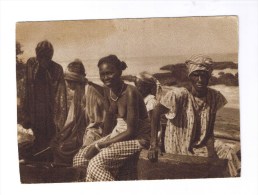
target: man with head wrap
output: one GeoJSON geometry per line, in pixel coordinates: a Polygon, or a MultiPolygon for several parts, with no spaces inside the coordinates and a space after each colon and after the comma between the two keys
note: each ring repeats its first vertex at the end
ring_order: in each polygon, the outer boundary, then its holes
{"type": "Polygon", "coordinates": [[[201,55],[195,55],[185,62],[188,69],[188,74],[191,85],[191,91],[184,88],[179,88],[173,87],[165,96],[161,98],[160,104],[157,105],[153,112],[152,123],[152,135],[151,148],[149,152],[149,159],[153,161],[157,160],[157,133],[161,114],[166,114],[166,118],[168,119],[164,138],[165,152],[174,154],[191,155],[210,157],[217,157],[214,147],[214,134],[213,130],[217,111],[227,103],[226,99],[220,92],[208,87],[209,80],[211,76],[213,63],[211,58],[201,55]]]}
{"type": "MultiPolygon", "coordinates": [[[[54,52],[52,44],[46,40],[38,43],[35,50],[36,52],[36,57],[29,58],[26,65],[26,76],[24,108],[23,112],[24,120],[22,125],[26,128],[31,128],[35,136],[35,141],[31,153],[34,154],[39,152],[47,148],[55,134],[60,131],[63,127],[67,114],[67,105],[66,88],[64,78],[63,69],[60,65],[51,60],[54,52]]],[[[45,161],[51,160],[51,157],[44,157],[44,155],[39,159],[45,161]]]]}
{"type": "Polygon", "coordinates": [[[86,75],[84,65],[78,58],[69,64],[64,74],[64,77],[67,83],[69,89],[73,91],[73,98],[71,103],[66,121],[64,127],[56,137],[55,141],[53,143],[54,155],[54,159],[55,163],[60,163],[71,164],[74,156],[82,146],[87,146],[102,137],[102,133],[105,112],[104,105],[104,94],[103,87],[89,81],[85,77],[86,75]]]}

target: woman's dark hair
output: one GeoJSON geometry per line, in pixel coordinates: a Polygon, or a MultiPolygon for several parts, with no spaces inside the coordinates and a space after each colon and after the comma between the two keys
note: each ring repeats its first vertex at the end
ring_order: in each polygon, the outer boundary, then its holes
{"type": "Polygon", "coordinates": [[[111,64],[116,66],[118,70],[121,70],[122,71],[126,69],[127,67],[126,63],[123,61],[119,60],[117,56],[115,55],[111,55],[104,57],[100,59],[98,63],[98,68],[101,65],[105,63],[107,64],[111,64]]]}

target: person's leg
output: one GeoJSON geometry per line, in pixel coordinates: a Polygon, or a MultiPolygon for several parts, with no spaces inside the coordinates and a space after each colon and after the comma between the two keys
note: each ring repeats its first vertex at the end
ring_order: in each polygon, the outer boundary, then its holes
{"type": "Polygon", "coordinates": [[[132,141],[127,141],[115,143],[104,149],[97,155],[92,159],[90,161],[88,166],[87,171],[86,181],[112,181],[117,179],[117,175],[120,167],[123,166],[126,161],[131,157],[142,150],[138,140],[130,140],[132,141]]]}
{"type": "Polygon", "coordinates": [[[73,167],[76,167],[87,166],[88,162],[88,160],[84,157],[87,152],[87,151],[89,147],[90,146],[103,141],[109,138],[109,134],[108,136],[102,138],[98,140],[87,146],[83,146],[74,157],[73,160],[73,167]]]}

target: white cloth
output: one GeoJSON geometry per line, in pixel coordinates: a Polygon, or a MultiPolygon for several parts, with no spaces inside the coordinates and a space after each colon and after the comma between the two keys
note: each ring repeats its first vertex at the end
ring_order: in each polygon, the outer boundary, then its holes
{"type": "Polygon", "coordinates": [[[215,139],[215,144],[214,142],[215,149],[219,158],[226,159],[228,160],[228,167],[230,175],[231,176],[237,176],[239,171],[241,167],[241,162],[237,155],[237,154],[240,150],[240,142],[231,140],[221,139],[215,139]]]}
{"type": "Polygon", "coordinates": [[[154,109],[155,107],[158,103],[158,102],[155,97],[155,96],[150,94],[148,95],[144,98],[144,102],[146,106],[147,112],[148,112],[154,109]]]}
{"type": "Polygon", "coordinates": [[[117,118],[117,123],[112,132],[110,135],[110,138],[112,138],[123,132],[125,132],[127,129],[127,125],[124,119],[120,118],[117,118]]]}

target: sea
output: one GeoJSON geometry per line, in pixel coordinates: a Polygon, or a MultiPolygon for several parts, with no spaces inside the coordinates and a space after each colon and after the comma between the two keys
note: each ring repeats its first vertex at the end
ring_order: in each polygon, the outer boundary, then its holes
{"type": "MultiPolygon", "coordinates": [[[[141,57],[119,57],[122,61],[126,62],[127,66],[128,66],[126,70],[123,71],[123,75],[136,75],[142,71],[146,71],[152,74],[157,73],[167,72],[168,71],[160,70],[160,68],[166,65],[179,63],[183,63],[191,56],[183,55],[174,55],[172,56],[163,56],[141,57]]],[[[101,81],[99,80],[99,76],[97,64],[99,59],[81,59],[84,65],[86,70],[87,78],[93,82],[95,82],[101,84],[101,81]]],[[[236,63],[237,63],[238,59],[238,55],[234,53],[230,54],[209,54],[210,57],[215,61],[232,61],[236,63]]],[[[67,66],[72,60],[70,61],[60,61],[56,61],[63,66],[64,70],[65,70],[67,66]]]]}

